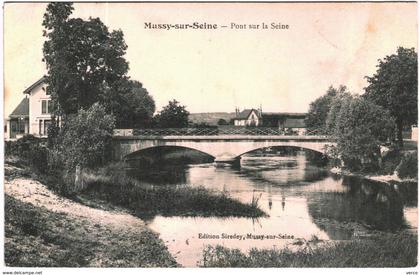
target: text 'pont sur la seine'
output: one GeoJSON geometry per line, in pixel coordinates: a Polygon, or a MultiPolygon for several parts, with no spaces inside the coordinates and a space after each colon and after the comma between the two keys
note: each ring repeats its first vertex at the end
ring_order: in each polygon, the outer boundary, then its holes
{"type": "Polygon", "coordinates": [[[236,23],[223,24],[201,23],[197,22],[181,24],[160,23],[144,22],[144,29],[157,30],[209,30],[229,29],[232,30],[289,30],[290,28],[289,24],[284,24],[279,22],[263,23],[258,24],[236,23]]]}

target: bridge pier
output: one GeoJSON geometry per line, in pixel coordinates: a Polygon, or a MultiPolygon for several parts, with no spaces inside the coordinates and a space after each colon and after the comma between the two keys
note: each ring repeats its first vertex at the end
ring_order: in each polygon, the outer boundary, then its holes
{"type": "Polygon", "coordinates": [[[237,157],[235,158],[217,158],[213,161],[217,164],[229,164],[233,166],[240,166],[240,163],[241,157],[237,157]]]}

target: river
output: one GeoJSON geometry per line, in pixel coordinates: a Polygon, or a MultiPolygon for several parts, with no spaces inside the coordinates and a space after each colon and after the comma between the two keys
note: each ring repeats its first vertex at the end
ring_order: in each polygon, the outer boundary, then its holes
{"type": "MultiPolygon", "coordinates": [[[[218,244],[231,248],[237,248],[245,252],[251,248],[277,248],[292,247],[298,238],[310,239],[316,237],[322,240],[346,240],[363,237],[368,228],[371,232],[409,230],[417,232],[417,185],[413,184],[396,185],[373,182],[353,177],[338,177],[331,175],[325,170],[311,164],[306,158],[304,152],[291,155],[246,155],[242,157],[240,168],[227,165],[205,164],[186,165],[181,168],[172,169],[168,172],[173,184],[185,184],[228,192],[232,197],[249,204],[252,199],[259,198],[258,206],[270,216],[256,219],[246,218],[187,217],[170,217],[156,216],[147,221],[149,227],[160,234],[171,253],[181,265],[189,267],[196,266],[202,255],[203,247],[218,244]]],[[[146,180],[150,183],[163,184],[155,176],[146,180]]]]}

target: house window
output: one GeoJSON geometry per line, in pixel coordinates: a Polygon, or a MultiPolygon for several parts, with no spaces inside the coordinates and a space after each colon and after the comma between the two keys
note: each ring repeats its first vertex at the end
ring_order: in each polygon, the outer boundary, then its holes
{"type": "Polygon", "coordinates": [[[42,111],[41,109],[43,115],[44,114],[51,114],[53,110],[53,105],[51,100],[42,100],[42,111]]]}

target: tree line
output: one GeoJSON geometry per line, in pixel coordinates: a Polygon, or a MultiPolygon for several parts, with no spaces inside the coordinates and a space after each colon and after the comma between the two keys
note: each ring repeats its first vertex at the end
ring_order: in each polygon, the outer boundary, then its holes
{"type": "Polygon", "coordinates": [[[306,121],[308,131],[314,131],[320,134],[328,135],[336,140],[337,146],[331,149],[333,154],[340,156],[346,166],[353,170],[376,170],[380,165],[381,157],[380,146],[386,143],[402,148],[404,144],[403,139],[403,129],[416,125],[418,112],[417,105],[417,89],[418,85],[417,74],[417,54],[413,48],[407,48],[399,47],[396,53],[379,60],[376,73],[372,76],[366,76],[368,84],[364,89],[364,93],[360,95],[351,94],[346,87],[341,85],[337,88],[329,87],[325,94],[311,103],[306,121]]]}

